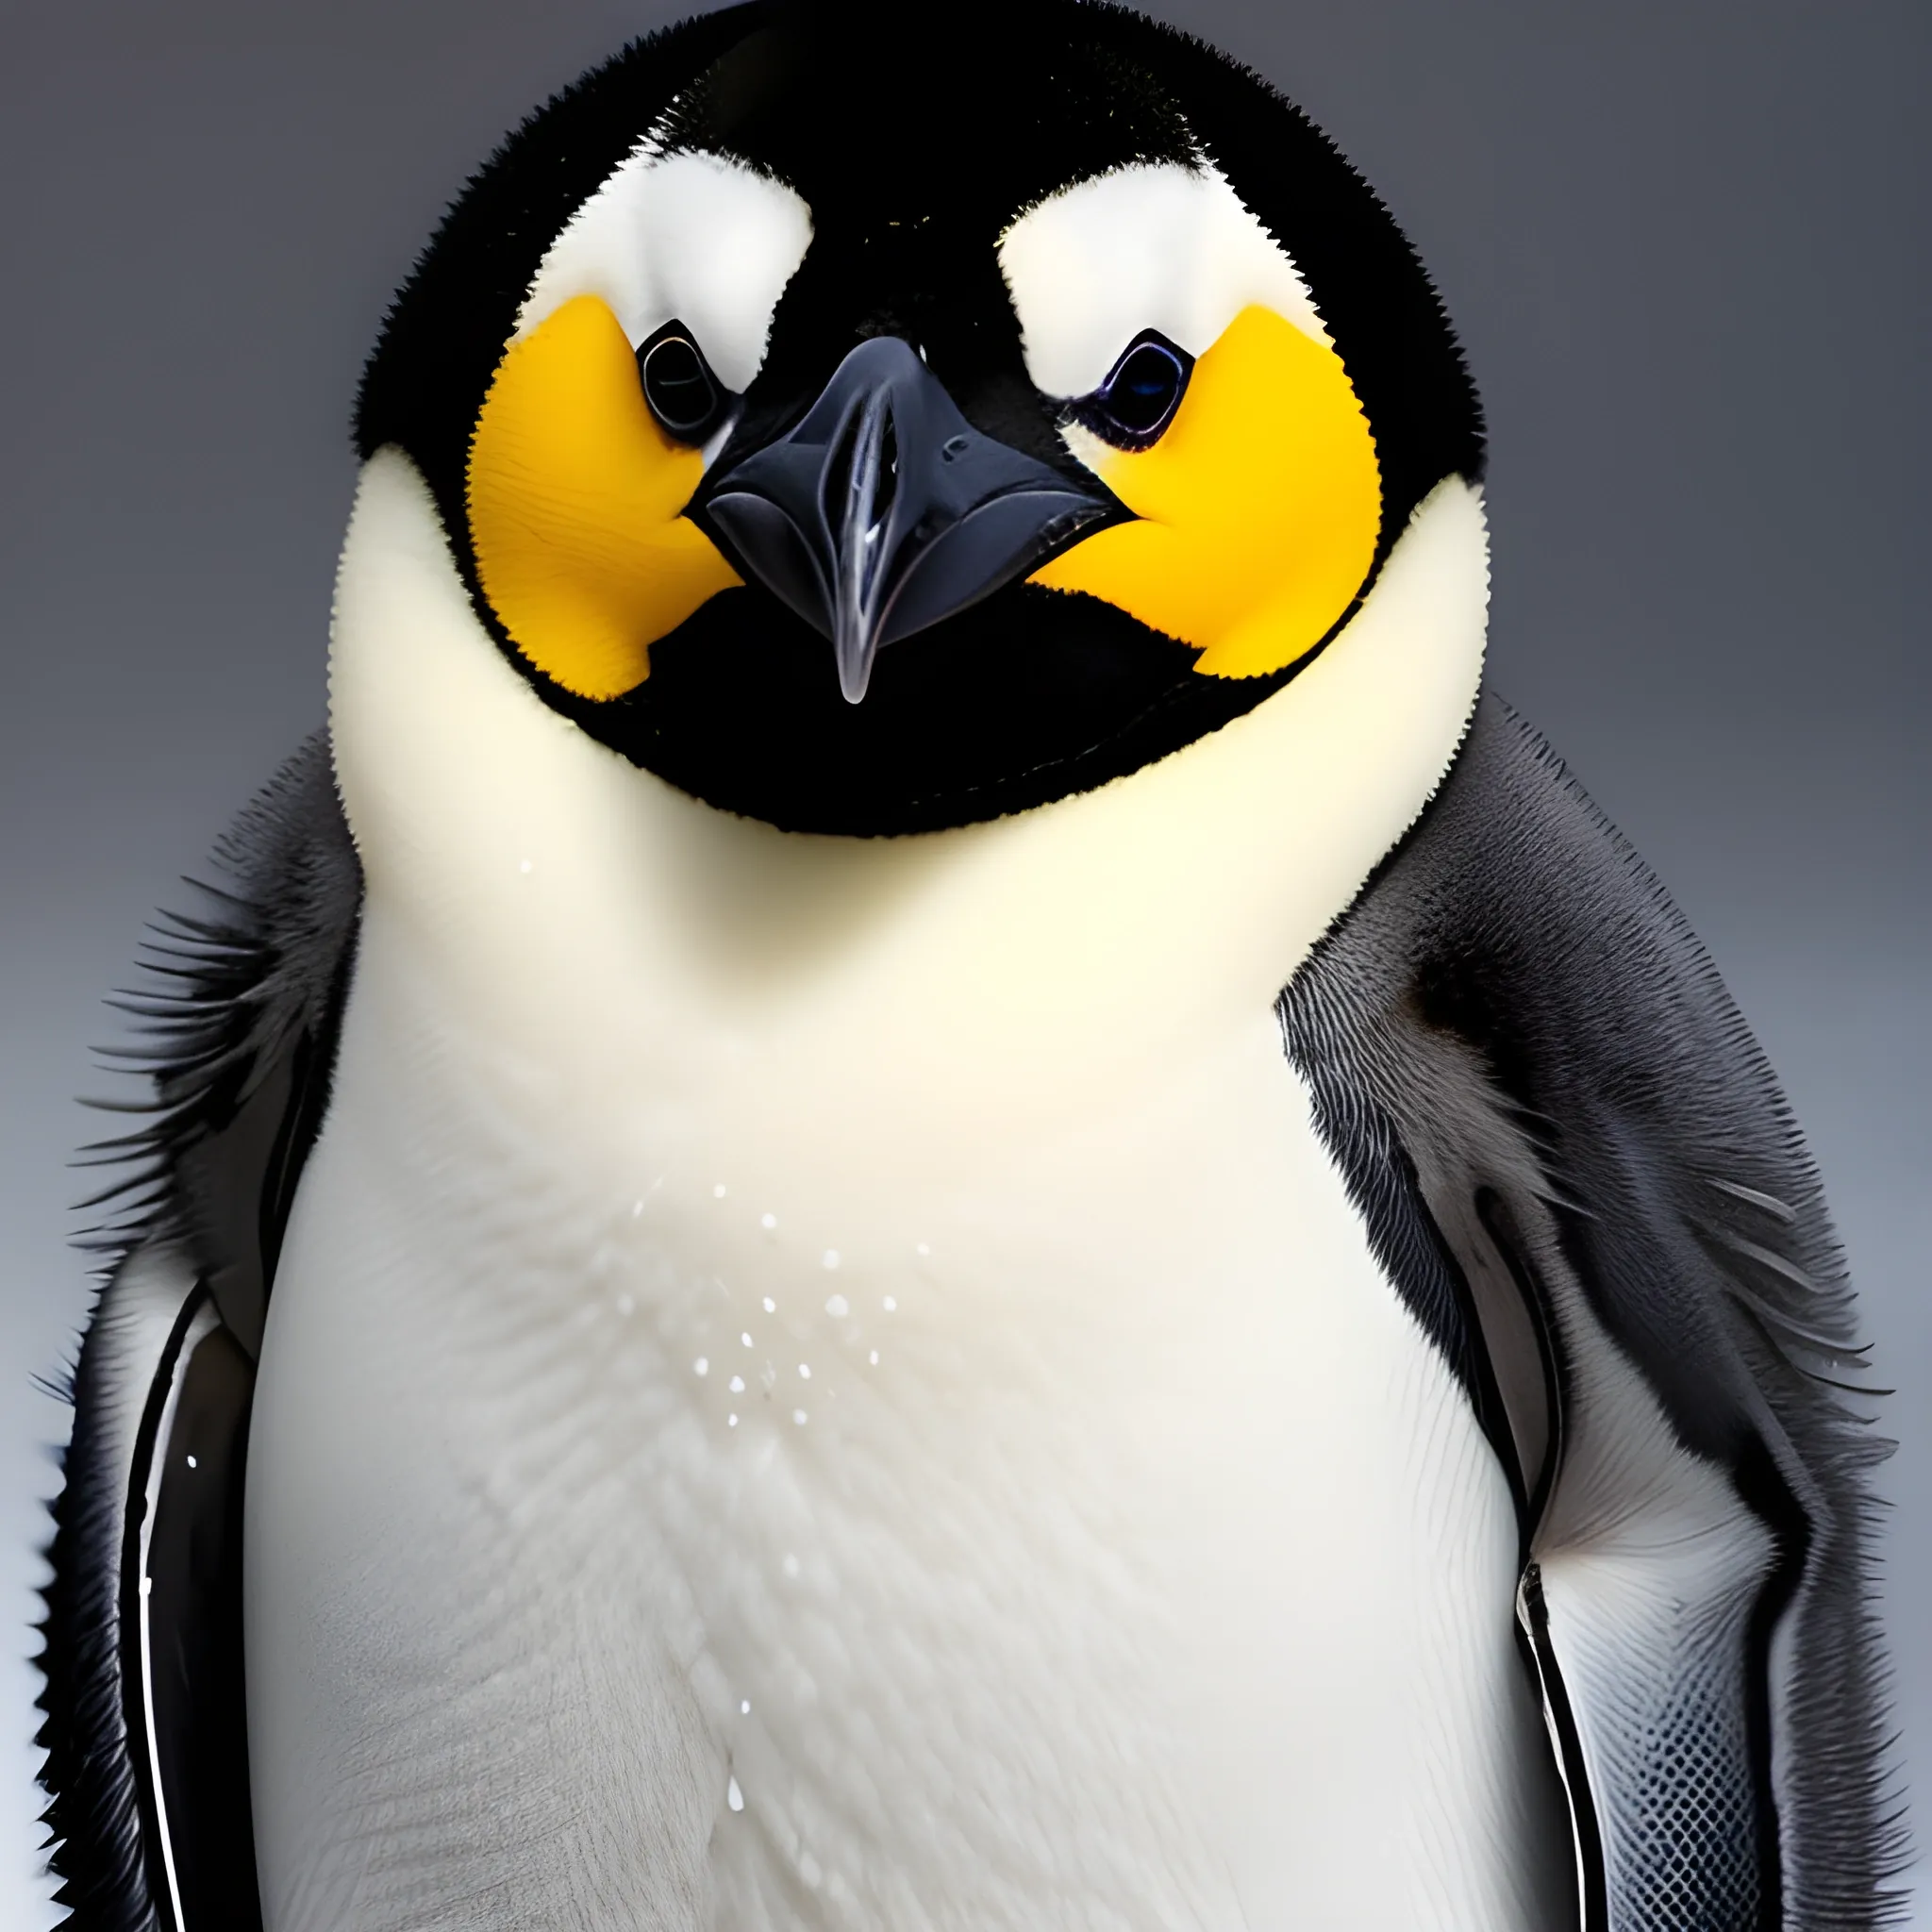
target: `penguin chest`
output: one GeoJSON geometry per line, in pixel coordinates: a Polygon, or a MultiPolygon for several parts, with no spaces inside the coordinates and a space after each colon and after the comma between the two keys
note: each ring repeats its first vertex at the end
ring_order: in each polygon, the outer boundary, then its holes
{"type": "Polygon", "coordinates": [[[1504,1484],[1457,1387],[1377,1269],[1267,1015],[1205,1037],[1158,1077],[991,1132],[979,1101],[938,1091],[925,1112],[883,1108],[739,1040],[567,1087],[503,1044],[358,982],[331,1113],[291,1225],[258,1401],[249,1504],[251,1722],[271,1924],[873,1927],[1542,1925],[1528,1844],[1541,1793],[1540,1724],[1512,1646],[1515,1527],[1504,1484]]]}

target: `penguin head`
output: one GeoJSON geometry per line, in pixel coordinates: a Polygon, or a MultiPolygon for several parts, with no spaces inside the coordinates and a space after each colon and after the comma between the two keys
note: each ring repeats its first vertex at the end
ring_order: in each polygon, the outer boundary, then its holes
{"type": "Polygon", "coordinates": [[[1104,784],[1194,741],[1279,692],[1346,627],[1416,508],[1444,477],[1479,475],[1481,419],[1451,331],[1418,260],[1373,192],[1295,108],[1205,45],[1124,12],[1070,0],[985,6],[912,33],[904,10],[755,1],[637,43],[530,118],[469,185],[399,296],[364,378],[356,425],[362,456],[397,446],[426,480],[481,626],[542,701],[613,751],[713,806],[794,830],[859,836],[926,832],[1029,809],[1104,784]]]}

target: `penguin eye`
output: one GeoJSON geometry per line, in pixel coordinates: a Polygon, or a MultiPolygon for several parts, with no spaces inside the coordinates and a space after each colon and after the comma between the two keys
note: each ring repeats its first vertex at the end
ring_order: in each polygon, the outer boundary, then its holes
{"type": "Polygon", "coordinates": [[[674,319],[653,334],[637,349],[637,360],[645,399],[658,422],[671,436],[690,445],[703,444],[720,423],[731,399],[682,323],[674,319]]]}
{"type": "Polygon", "coordinates": [[[1136,451],[1150,446],[1165,431],[1179,406],[1193,367],[1193,358],[1158,331],[1145,330],[1129,344],[1099,389],[1074,404],[1074,414],[1091,429],[1118,447],[1136,451]]]}

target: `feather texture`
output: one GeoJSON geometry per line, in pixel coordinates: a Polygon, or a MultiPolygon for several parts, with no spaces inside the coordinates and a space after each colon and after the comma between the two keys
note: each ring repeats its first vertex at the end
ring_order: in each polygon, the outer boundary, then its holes
{"type": "Polygon", "coordinates": [[[1524,1539],[1526,1638],[1536,1651],[1572,1790],[1588,1926],[1864,1928],[1895,1921],[1903,1839],[1884,1746],[1886,1675],[1873,1607],[1873,1470],[1888,1447],[1872,1430],[1849,1284],[1812,1164],[1773,1074],[1705,953],[1658,883],[1527,725],[1491,696],[1434,805],[1286,991],[1279,1007],[1291,1058],[1312,1085],[1322,1124],[1396,1287],[1462,1374],[1504,1459],[1516,1463],[1524,1539]]]}
{"type": "Polygon", "coordinates": [[[241,1674],[233,1499],[238,1497],[247,1392],[276,1249],[296,1180],[326,1104],[332,1046],[360,907],[360,872],[336,799],[325,743],[318,735],[279,773],[218,846],[204,912],[164,919],[149,950],[154,984],[122,1002],[139,1022],[150,1095],[133,1104],[145,1124],[88,1152],[121,1173],[87,1205],[107,1214],[83,1239],[103,1259],[103,1284],[71,1379],[75,1419],[55,1520],[42,1654],[44,1768],[53,1863],[75,1932],[144,1932],[175,1924],[172,1890],[223,1904],[197,1923],[237,1925],[235,1857],[246,1854],[245,1763],[239,1764],[241,1674]],[[191,1469],[223,1482],[178,1490],[167,1449],[187,1440],[199,1447],[191,1469]],[[186,1707],[191,1715],[157,1738],[152,1713],[186,1707]],[[158,1636],[151,1673],[142,1629],[152,1621],[158,1636]],[[164,1852],[164,1817],[177,1841],[164,1852]]]}

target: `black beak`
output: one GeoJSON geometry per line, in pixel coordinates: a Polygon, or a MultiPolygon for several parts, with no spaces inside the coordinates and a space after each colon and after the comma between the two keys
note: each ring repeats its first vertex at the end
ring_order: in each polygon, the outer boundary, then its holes
{"type": "Polygon", "coordinates": [[[982,599],[1043,560],[1074,535],[1124,512],[1098,484],[1085,489],[1040,462],[974,430],[908,343],[894,336],[865,340],[847,355],[804,419],[787,436],[731,467],[714,485],[704,508],[750,572],[834,642],[841,693],[853,705],[864,698],[876,651],[982,599]]]}

